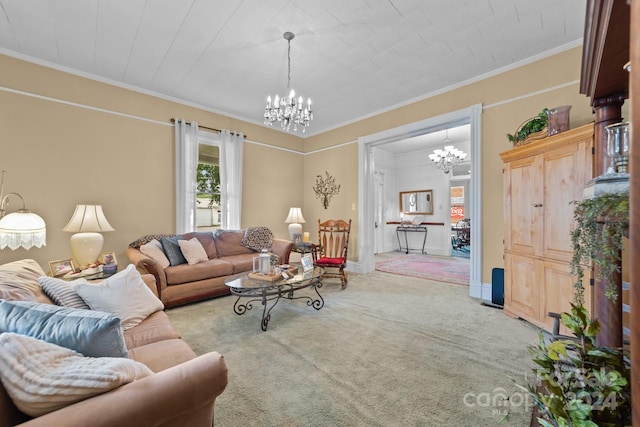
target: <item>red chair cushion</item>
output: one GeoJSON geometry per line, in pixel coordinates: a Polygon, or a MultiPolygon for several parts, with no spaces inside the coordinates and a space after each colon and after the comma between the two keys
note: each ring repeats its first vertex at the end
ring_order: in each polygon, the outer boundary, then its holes
{"type": "Polygon", "coordinates": [[[324,264],[339,265],[343,264],[343,259],[341,258],[334,258],[322,257],[316,261],[316,264],[324,264]]]}

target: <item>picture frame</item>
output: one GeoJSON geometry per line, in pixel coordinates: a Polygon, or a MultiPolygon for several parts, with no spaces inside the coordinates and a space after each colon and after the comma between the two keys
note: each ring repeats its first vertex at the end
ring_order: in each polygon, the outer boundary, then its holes
{"type": "Polygon", "coordinates": [[[311,270],[314,268],[313,263],[313,261],[310,255],[306,255],[301,257],[301,262],[303,267],[303,271],[306,272],[311,270]]]}
{"type": "Polygon", "coordinates": [[[75,266],[72,259],[62,259],[64,260],[51,261],[49,262],[50,272],[53,277],[60,277],[75,271],[75,266]]]}
{"type": "Polygon", "coordinates": [[[110,251],[105,251],[101,252],[98,259],[100,263],[105,265],[108,264],[117,264],[117,260],[114,252],[110,251]]]}

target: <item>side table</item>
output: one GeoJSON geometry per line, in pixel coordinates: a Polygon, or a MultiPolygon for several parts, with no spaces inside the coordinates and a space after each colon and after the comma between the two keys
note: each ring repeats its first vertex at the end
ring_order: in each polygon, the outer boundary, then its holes
{"type": "Polygon", "coordinates": [[[308,253],[310,253],[315,264],[317,260],[317,253],[320,252],[321,246],[313,243],[302,244],[297,244],[293,246],[292,252],[298,253],[302,256],[308,253]]]}
{"type": "Polygon", "coordinates": [[[428,230],[426,226],[416,225],[409,225],[405,226],[401,225],[396,228],[396,233],[398,241],[399,247],[399,252],[407,251],[404,253],[408,254],[410,250],[409,246],[408,237],[408,233],[412,232],[423,233],[424,237],[422,244],[421,253],[426,254],[425,250],[424,250],[426,242],[427,234],[428,230]],[[400,237],[400,233],[404,233],[405,241],[405,247],[403,248],[400,237]]]}

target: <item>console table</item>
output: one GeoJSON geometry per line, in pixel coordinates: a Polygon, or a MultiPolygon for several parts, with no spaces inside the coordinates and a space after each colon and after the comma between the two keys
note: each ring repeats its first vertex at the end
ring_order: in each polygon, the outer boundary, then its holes
{"type": "Polygon", "coordinates": [[[398,241],[399,247],[399,251],[401,252],[405,251],[406,254],[408,254],[410,249],[408,243],[408,233],[423,233],[424,235],[421,252],[422,254],[426,254],[425,250],[424,250],[426,242],[427,234],[427,227],[422,225],[401,225],[396,228],[396,233],[398,241]],[[400,234],[404,232],[404,238],[405,244],[404,251],[401,242],[400,234]]]}

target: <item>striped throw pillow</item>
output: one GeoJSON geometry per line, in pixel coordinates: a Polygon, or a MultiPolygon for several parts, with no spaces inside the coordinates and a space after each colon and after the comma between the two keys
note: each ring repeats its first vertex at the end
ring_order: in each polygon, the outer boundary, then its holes
{"type": "Polygon", "coordinates": [[[56,305],[66,307],[82,309],[91,309],[88,305],[77,293],[72,286],[82,283],[84,284],[89,283],[84,279],[79,279],[72,281],[67,281],[51,277],[42,276],[37,279],[43,291],[56,305]]]}

